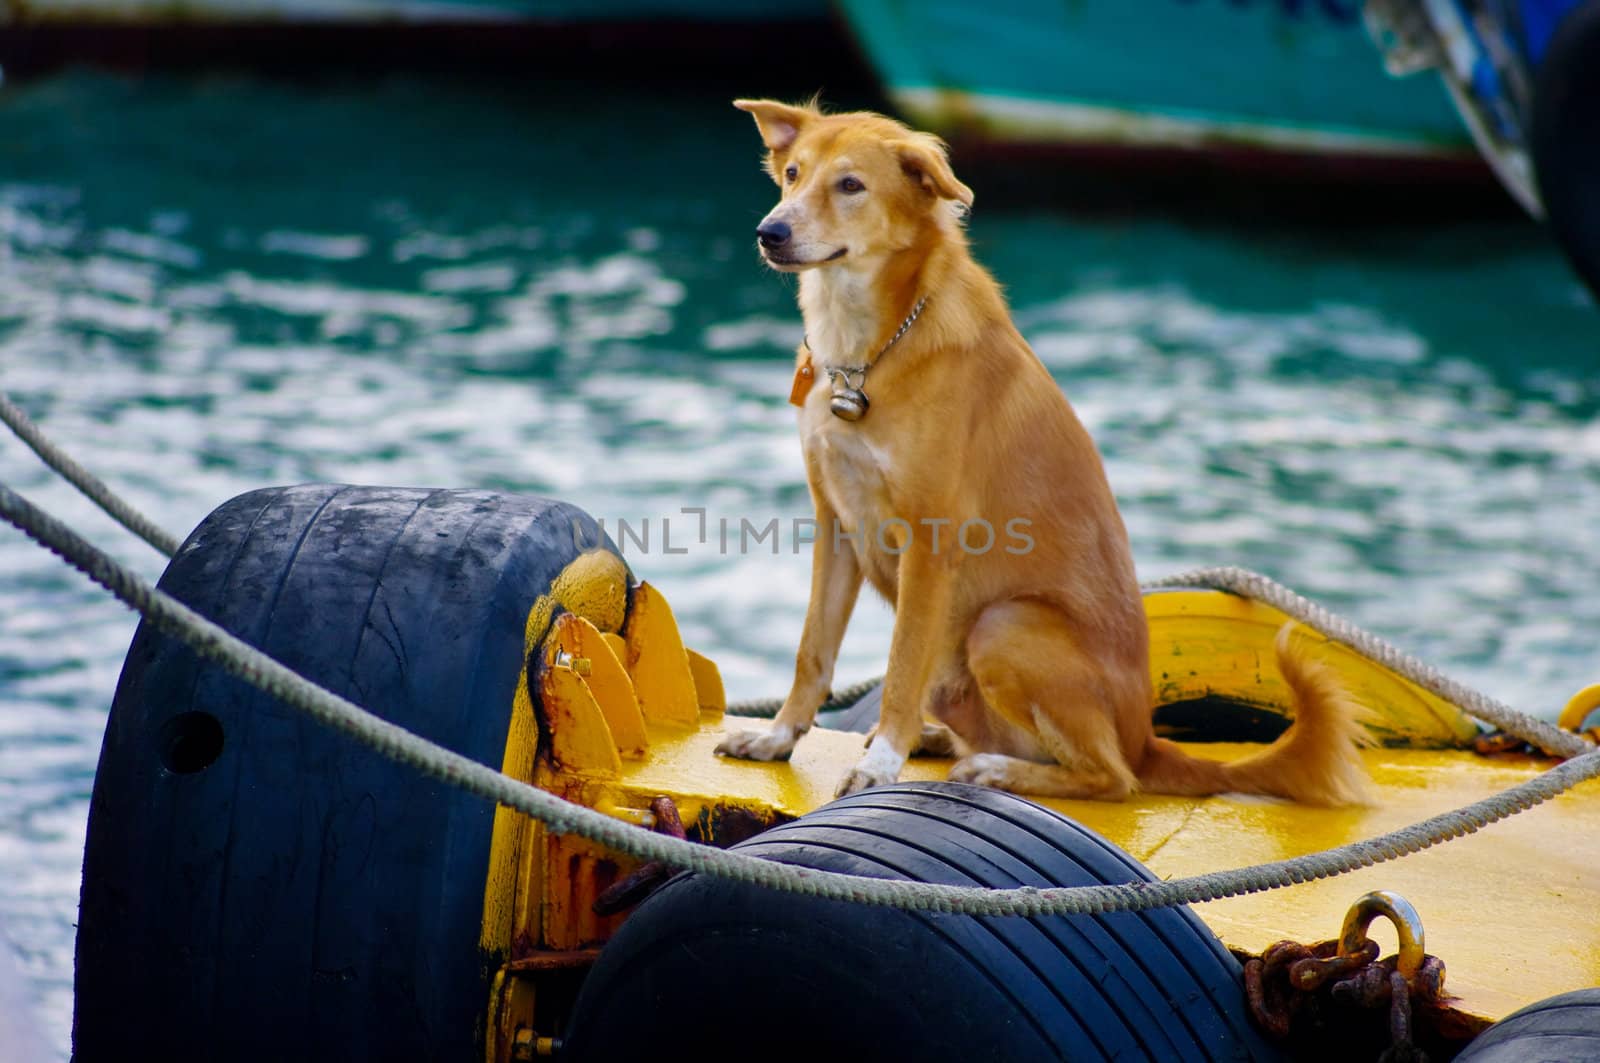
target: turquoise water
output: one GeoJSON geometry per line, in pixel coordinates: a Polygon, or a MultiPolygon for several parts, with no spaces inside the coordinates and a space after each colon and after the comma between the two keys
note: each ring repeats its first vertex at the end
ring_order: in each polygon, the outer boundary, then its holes
{"type": "MultiPolygon", "coordinates": [[[[394,79],[301,87],[238,76],[131,79],[71,73],[0,95],[0,383],[52,434],[168,528],[184,533],[225,498],[261,485],[313,480],[493,488],[561,495],[609,521],[653,522],[653,551],[631,561],[669,595],[691,644],[718,658],[733,698],[782,693],[805,605],[808,560],[790,553],[660,552],[660,520],[674,517],[674,548],[694,522],[681,507],[758,524],[808,513],[787,391],[798,326],[789,283],[757,267],[749,233],[772,199],[748,120],[711,95],[596,94],[592,85],[545,93],[504,84],[394,79]]],[[[1600,319],[1537,229],[1501,220],[1397,230],[1226,223],[1174,208],[1113,219],[991,202],[978,182],[973,243],[1009,289],[1020,323],[1100,441],[1144,577],[1225,562],[1260,568],[1494,694],[1546,717],[1597,675],[1594,632],[1600,629],[1600,319]]],[[[133,618],[17,535],[0,528],[0,913],[50,1040],[65,1053],[71,1006],[72,937],[87,804],[102,730],[133,618]]],[[[161,559],[116,529],[8,438],[0,440],[0,475],[154,579],[161,559]]],[[[839,666],[841,681],[881,671],[892,617],[864,599],[839,666]]]]}

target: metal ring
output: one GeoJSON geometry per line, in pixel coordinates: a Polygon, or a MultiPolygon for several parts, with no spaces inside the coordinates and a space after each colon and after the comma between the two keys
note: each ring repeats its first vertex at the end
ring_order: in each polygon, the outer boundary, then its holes
{"type": "Polygon", "coordinates": [[[1396,892],[1380,890],[1366,894],[1357,900],[1346,915],[1340,937],[1340,952],[1348,956],[1358,954],[1368,941],[1367,929],[1375,918],[1383,915],[1395,926],[1399,944],[1396,970],[1410,983],[1421,968],[1425,954],[1423,926],[1419,915],[1413,906],[1396,892]]]}
{"type": "Polygon", "coordinates": [[[1582,689],[1570,699],[1559,717],[1558,725],[1561,729],[1580,734],[1582,726],[1591,713],[1600,707],[1600,684],[1595,684],[1582,689]]]}

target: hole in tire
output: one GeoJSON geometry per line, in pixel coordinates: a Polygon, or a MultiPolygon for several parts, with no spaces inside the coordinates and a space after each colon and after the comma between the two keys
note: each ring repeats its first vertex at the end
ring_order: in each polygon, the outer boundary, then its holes
{"type": "Polygon", "coordinates": [[[162,726],[160,748],[162,765],[173,774],[192,774],[203,770],[217,759],[224,745],[224,733],[219,721],[209,713],[191,710],[171,718],[162,726]]]}

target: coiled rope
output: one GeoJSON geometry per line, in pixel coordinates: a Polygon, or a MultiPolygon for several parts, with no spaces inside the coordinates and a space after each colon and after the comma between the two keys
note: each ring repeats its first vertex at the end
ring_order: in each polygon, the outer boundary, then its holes
{"type": "MultiPolygon", "coordinates": [[[[1324,878],[1398,858],[1465,835],[1537,805],[1600,774],[1600,751],[1571,735],[1586,751],[1507,791],[1377,837],[1297,858],[1168,881],[1073,887],[993,889],[890,880],[817,871],[696,844],[643,830],[515,779],[411,733],[314,684],[162,592],[0,482],[0,515],[144,616],[161,631],[186,643],[199,655],[324,724],[350,735],[383,755],[440,780],[533,817],[556,833],[575,834],[624,854],[783,892],[870,905],[980,916],[1038,916],[1138,910],[1219,899],[1324,878]]],[[[1506,720],[1534,724],[1529,736],[1549,726],[1515,712],[1506,720]]],[[[1252,574],[1223,568],[1219,573],[1252,574]]]]}

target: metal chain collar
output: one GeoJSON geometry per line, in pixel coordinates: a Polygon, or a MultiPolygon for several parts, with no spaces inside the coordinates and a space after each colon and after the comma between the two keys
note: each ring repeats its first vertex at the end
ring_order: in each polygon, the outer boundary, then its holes
{"type": "MultiPolygon", "coordinates": [[[[904,336],[920,315],[929,297],[925,294],[917,302],[896,331],[871,362],[858,366],[839,367],[823,366],[830,378],[832,397],[829,405],[834,414],[844,420],[857,421],[864,417],[871,403],[864,390],[867,370],[880,359],[904,336]]],[[[806,348],[810,351],[809,336],[803,341],[806,348]]]]}

